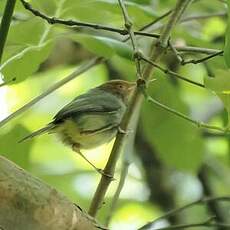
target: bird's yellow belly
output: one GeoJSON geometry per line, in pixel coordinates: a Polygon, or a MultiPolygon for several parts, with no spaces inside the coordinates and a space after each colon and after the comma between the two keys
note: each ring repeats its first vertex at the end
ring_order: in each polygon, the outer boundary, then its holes
{"type": "Polygon", "coordinates": [[[66,120],[65,122],[60,125],[54,130],[58,135],[63,142],[68,145],[72,145],[76,144],[78,145],[80,149],[88,149],[96,147],[105,143],[108,142],[114,138],[117,132],[117,129],[111,129],[98,133],[92,133],[94,132],[88,133],[81,133],[81,132],[77,126],[76,123],[71,120],[66,120]]]}

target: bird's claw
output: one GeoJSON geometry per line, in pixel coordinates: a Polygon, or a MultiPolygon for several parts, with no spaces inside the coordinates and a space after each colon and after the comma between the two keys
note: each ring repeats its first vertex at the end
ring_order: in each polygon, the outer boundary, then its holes
{"type": "Polygon", "coordinates": [[[96,171],[102,175],[103,176],[110,178],[111,180],[115,180],[115,178],[110,174],[105,173],[104,170],[97,168],[96,167],[96,171]]]}
{"type": "Polygon", "coordinates": [[[124,130],[120,127],[118,127],[118,132],[122,134],[126,134],[133,133],[133,130],[129,129],[131,130],[124,130]]]}

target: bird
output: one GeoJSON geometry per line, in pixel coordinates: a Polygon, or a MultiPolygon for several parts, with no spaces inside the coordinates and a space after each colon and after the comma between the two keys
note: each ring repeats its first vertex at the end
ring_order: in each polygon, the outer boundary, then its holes
{"type": "Polygon", "coordinates": [[[104,173],[99,169],[84,156],[81,151],[83,149],[91,149],[101,145],[110,141],[116,136],[117,132],[122,131],[120,128],[120,124],[127,107],[129,99],[136,86],[136,82],[131,82],[123,80],[111,80],[91,89],[87,92],[78,96],[65,106],[54,116],[53,120],[44,127],[36,131],[21,139],[19,142],[22,142],[45,133],[56,134],[65,145],[69,146],[82,157],[97,171],[102,174],[104,173]]]}

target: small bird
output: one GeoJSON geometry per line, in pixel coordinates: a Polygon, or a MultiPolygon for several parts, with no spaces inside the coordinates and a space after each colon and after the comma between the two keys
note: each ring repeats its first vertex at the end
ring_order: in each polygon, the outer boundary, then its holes
{"type": "Polygon", "coordinates": [[[126,109],[129,98],[131,94],[136,86],[136,82],[130,82],[122,80],[111,80],[95,88],[91,89],[87,92],[77,97],[64,107],[54,116],[53,121],[48,124],[44,127],[34,132],[20,140],[19,142],[21,142],[44,133],[56,133],[65,145],[71,146],[73,150],[79,154],[94,168],[102,174],[101,170],[97,168],[81,153],[81,149],[90,149],[108,142],[114,138],[119,130],[121,121],[126,109]]]}

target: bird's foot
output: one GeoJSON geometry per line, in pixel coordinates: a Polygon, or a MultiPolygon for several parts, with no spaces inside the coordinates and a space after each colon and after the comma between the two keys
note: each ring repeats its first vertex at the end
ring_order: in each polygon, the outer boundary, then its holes
{"type": "Polygon", "coordinates": [[[103,176],[107,177],[112,180],[115,180],[115,178],[110,174],[104,172],[104,170],[97,168],[95,168],[97,172],[101,174],[103,176]]]}
{"type": "Polygon", "coordinates": [[[122,134],[128,134],[133,133],[133,130],[129,129],[128,130],[124,130],[120,127],[118,127],[118,132],[122,134]]]}

